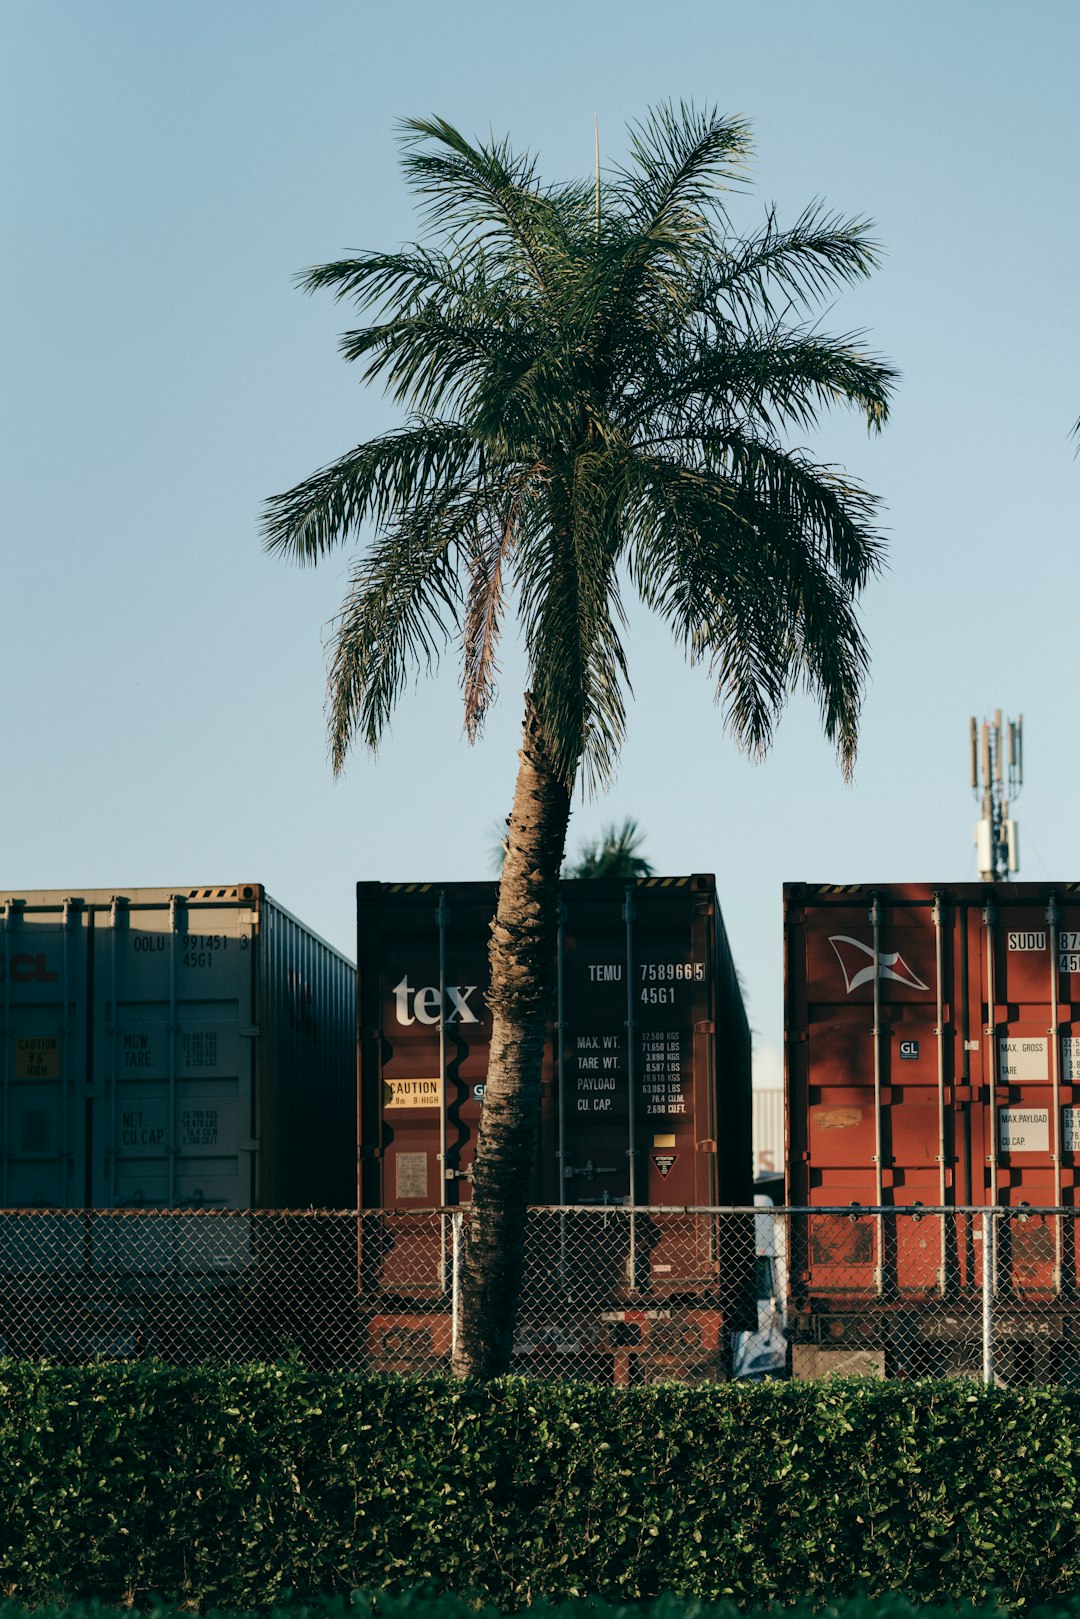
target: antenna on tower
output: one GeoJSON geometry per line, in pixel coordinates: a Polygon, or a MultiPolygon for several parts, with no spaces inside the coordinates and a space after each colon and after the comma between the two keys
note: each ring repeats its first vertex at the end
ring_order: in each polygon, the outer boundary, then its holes
{"type": "Polygon", "coordinates": [[[1019,870],[1019,836],[1017,823],[1010,816],[1010,805],[1018,796],[1023,784],[1023,716],[1004,721],[999,708],[992,719],[978,724],[973,716],[969,722],[970,783],[981,810],[981,818],[973,831],[977,851],[980,881],[1004,881],[1019,870]]]}

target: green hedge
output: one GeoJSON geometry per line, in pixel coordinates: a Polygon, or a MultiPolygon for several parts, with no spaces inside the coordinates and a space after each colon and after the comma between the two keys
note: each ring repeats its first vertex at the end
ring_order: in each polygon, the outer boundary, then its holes
{"type": "Polygon", "coordinates": [[[113,1602],[162,1598],[239,1609],[351,1590],[400,1590],[424,1584],[513,1609],[542,1595],[594,1594],[619,1602],[670,1593],[747,1607],[897,1590],[926,1601],[964,1598],[1023,1607],[1080,1588],[1080,1391],[987,1392],[968,1384],[843,1383],[628,1389],[538,1385],[515,1380],[484,1386],[341,1378],[289,1366],[177,1370],[149,1365],[103,1365],[76,1369],[0,1363],[0,1590],[24,1603],[91,1595],[113,1602]]]}
{"type": "MultiPolygon", "coordinates": [[[[944,1603],[923,1605],[895,1592],[878,1598],[858,1597],[816,1607],[807,1599],[786,1607],[754,1607],[742,1611],[729,1600],[716,1603],[667,1596],[639,1604],[609,1604],[598,1598],[570,1598],[557,1602],[541,1597],[528,1609],[529,1619],[1010,1619],[1006,1611],[997,1604],[944,1603]]],[[[206,1619],[502,1619],[503,1610],[449,1594],[422,1590],[400,1594],[356,1592],[303,1605],[291,1602],[259,1610],[207,1610],[206,1619]]],[[[11,1600],[0,1600],[0,1619],[132,1619],[132,1609],[109,1607],[94,1600],[27,1608],[11,1600]]],[[[1030,1609],[1023,1619],[1078,1619],[1080,1604],[1075,1598],[1030,1609]]],[[[153,1599],[136,1611],[142,1619],[191,1619],[191,1608],[170,1606],[153,1599]]]]}
{"type": "MultiPolygon", "coordinates": [[[[609,1604],[598,1598],[571,1598],[558,1602],[540,1597],[528,1611],[530,1619],[1010,1619],[1006,1611],[996,1604],[946,1603],[923,1605],[895,1592],[876,1598],[860,1597],[815,1607],[806,1599],[787,1607],[739,1609],[730,1600],[712,1604],[669,1596],[638,1604],[609,1604]]],[[[502,1619],[503,1610],[451,1595],[423,1590],[401,1594],[353,1593],[304,1605],[292,1603],[256,1610],[207,1610],[206,1619],[502,1619]]],[[[11,1600],[0,1600],[0,1619],[132,1619],[132,1609],[109,1607],[94,1600],[26,1608],[11,1600]]],[[[1075,1599],[1030,1609],[1023,1619],[1078,1619],[1080,1603],[1075,1599]]],[[[141,1619],[191,1619],[191,1609],[167,1605],[153,1599],[136,1611],[141,1619]]]]}
{"type": "MultiPolygon", "coordinates": [[[[863,1597],[815,1608],[806,1600],[789,1607],[740,1610],[729,1601],[713,1604],[667,1596],[650,1603],[613,1605],[596,1598],[567,1599],[557,1604],[541,1597],[529,1611],[530,1619],[1007,1619],[1006,1611],[994,1604],[977,1605],[958,1603],[920,1605],[897,1593],[876,1599],[863,1597]]],[[[489,1605],[478,1607],[459,1597],[424,1590],[400,1595],[354,1593],[348,1598],[331,1598],[306,1606],[293,1604],[253,1611],[209,1610],[207,1619],[501,1619],[501,1610],[489,1605]]],[[[131,1619],[132,1610],[111,1608],[92,1601],[27,1609],[11,1601],[0,1601],[0,1619],[131,1619]]],[[[1024,1619],[1077,1619],[1080,1608],[1075,1601],[1034,1609],[1024,1619]]],[[[140,1619],[191,1619],[191,1610],[153,1602],[139,1610],[140,1619]]]]}
{"type": "MultiPolygon", "coordinates": [[[[973,1605],[962,1603],[919,1605],[898,1593],[877,1598],[850,1599],[815,1609],[807,1599],[790,1607],[740,1610],[730,1601],[713,1604],[667,1596],[645,1604],[608,1604],[597,1598],[567,1599],[557,1604],[541,1597],[529,1611],[530,1619],[1008,1619],[1005,1611],[995,1604],[973,1605]]],[[[489,1605],[479,1607],[455,1596],[425,1590],[398,1595],[353,1593],[349,1598],[325,1599],[307,1606],[292,1604],[254,1611],[210,1610],[206,1619],[501,1619],[501,1610],[489,1605]]],[[[0,1601],[0,1619],[131,1619],[132,1609],[109,1608],[94,1601],[26,1609],[13,1601],[0,1601]]],[[[1077,1619],[1080,1606],[1074,1601],[1034,1609],[1024,1619],[1077,1619]]],[[[153,1602],[139,1610],[140,1619],[191,1619],[191,1610],[153,1602]]]]}

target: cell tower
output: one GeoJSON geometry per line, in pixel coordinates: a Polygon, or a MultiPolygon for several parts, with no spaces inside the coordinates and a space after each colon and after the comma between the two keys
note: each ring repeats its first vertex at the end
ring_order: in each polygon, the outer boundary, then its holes
{"type": "Polygon", "coordinates": [[[980,881],[1004,881],[1019,870],[1019,836],[1017,823],[1010,818],[1010,805],[1019,794],[1023,783],[1022,716],[1004,723],[1000,708],[991,723],[984,720],[980,727],[973,716],[970,720],[970,777],[972,789],[981,806],[981,818],[973,831],[977,851],[980,881]]]}

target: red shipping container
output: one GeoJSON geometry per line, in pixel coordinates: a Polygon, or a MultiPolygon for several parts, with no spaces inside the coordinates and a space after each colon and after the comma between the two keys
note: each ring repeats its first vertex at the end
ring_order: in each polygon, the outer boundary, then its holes
{"type": "MultiPolygon", "coordinates": [[[[558,989],[544,1061],[542,1130],[535,1185],[536,1202],[700,1206],[748,1201],[751,1183],[749,1033],[711,876],[565,882],[559,943],[558,989]]],[[[497,897],[495,884],[358,884],[360,1206],[423,1208],[469,1201],[468,1178],[487,1065],[490,1018],[486,1005],[488,932],[497,897]]]]}
{"type": "MultiPolygon", "coordinates": [[[[749,1203],[752,1195],[749,1030],[711,875],[637,880],[576,879],[563,884],[557,979],[542,1075],[541,1121],[532,1198],[537,1204],[705,1207],[749,1203]]],[[[489,926],[496,904],[496,884],[358,884],[360,1205],[401,1211],[467,1204],[472,1196],[469,1174],[481,1111],[491,1025],[486,1003],[489,926]]],[[[649,1286],[662,1291],[715,1280],[720,1262],[706,1222],[665,1221],[648,1252],[649,1286]]],[[[438,1276],[438,1269],[402,1233],[379,1258],[378,1285],[408,1289],[412,1278],[438,1276]]]]}
{"type": "MultiPolygon", "coordinates": [[[[1076,1205],[1080,1139],[1080,884],[785,885],[785,993],[788,1201],[793,1207],[997,1207],[1012,1211],[1076,1205]]],[[[898,1223],[838,1217],[813,1221],[801,1249],[802,1284],[809,1297],[848,1292],[909,1299],[979,1286],[978,1220],[927,1221],[947,1234],[939,1240],[927,1231],[921,1243],[900,1240],[898,1223]]],[[[1070,1220],[1035,1215],[1005,1219],[998,1281],[1018,1298],[1055,1297],[1079,1279],[1070,1220]]]]}

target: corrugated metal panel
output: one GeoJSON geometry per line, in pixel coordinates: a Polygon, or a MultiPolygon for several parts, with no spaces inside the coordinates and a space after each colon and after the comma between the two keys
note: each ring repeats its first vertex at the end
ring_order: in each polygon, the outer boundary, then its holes
{"type": "Polygon", "coordinates": [[[781,1086],[756,1089],[752,1092],[753,1116],[754,1176],[782,1174],[784,1165],[784,1092],[781,1086]]]}
{"type": "Polygon", "coordinates": [[[180,890],[136,889],[120,896],[91,890],[73,898],[46,891],[9,896],[2,908],[5,962],[0,1064],[3,1099],[0,1203],[7,1207],[52,1205],[64,1207],[296,1206],[351,1202],[354,1164],[353,967],[272,902],[258,884],[180,890]]]}
{"type": "Polygon", "coordinates": [[[85,991],[89,965],[90,935],[85,907],[62,899],[47,908],[30,902],[40,896],[16,896],[2,904],[0,971],[2,978],[2,1038],[0,1042],[0,1205],[83,1206],[87,1184],[86,1129],[83,1084],[91,1037],[90,1009],[85,991]]]}
{"type": "Polygon", "coordinates": [[[108,908],[92,908],[94,1068],[90,1081],[92,1112],[89,1202],[97,1206],[248,1206],[253,1200],[252,958],[254,953],[255,907],[230,899],[195,900],[176,895],[150,899],[117,898],[108,908]]]}
{"type": "Polygon", "coordinates": [[[256,1191],[258,1206],[347,1208],[355,1205],[357,1153],[356,1116],[356,967],[273,901],[264,900],[260,913],[261,940],[258,954],[257,1021],[259,1029],[259,1167],[256,1191]]]}

